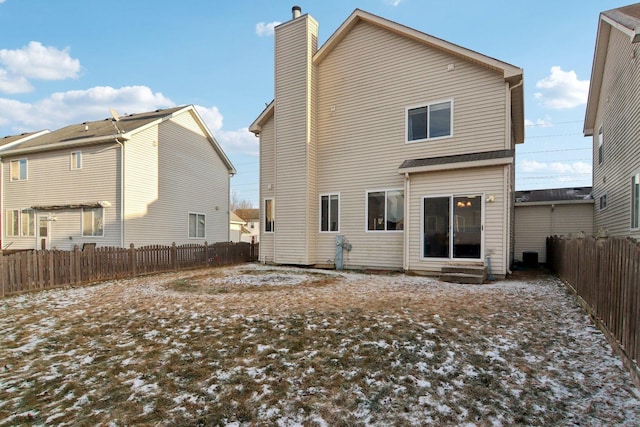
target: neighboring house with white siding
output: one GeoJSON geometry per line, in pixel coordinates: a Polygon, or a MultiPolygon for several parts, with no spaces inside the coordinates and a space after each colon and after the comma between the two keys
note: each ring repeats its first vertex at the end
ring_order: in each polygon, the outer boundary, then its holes
{"type": "Polygon", "coordinates": [[[260,237],[260,209],[252,208],[243,208],[239,209],[236,209],[235,212],[238,216],[244,220],[244,225],[247,232],[242,234],[242,241],[249,243],[259,243],[260,237]]]}
{"type": "Polygon", "coordinates": [[[591,236],[594,232],[593,219],[594,201],[591,194],[592,187],[578,187],[576,188],[568,188],[516,191],[515,196],[515,261],[521,262],[525,261],[524,253],[535,253],[539,263],[546,263],[546,238],[550,236],[576,236],[582,233],[591,236]]]}
{"type": "Polygon", "coordinates": [[[483,266],[490,255],[493,275],[506,276],[513,256],[514,159],[515,144],[524,142],[523,83],[522,69],[374,15],[356,9],[320,49],[317,45],[318,22],[294,8],[293,19],[275,27],[275,98],[249,128],[260,137],[261,262],[269,263],[326,266],[336,266],[400,270],[437,275],[444,266],[483,266]]]}
{"type": "Polygon", "coordinates": [[[584,136],[592,136],[593,156],[593,194],[595,201],[595,228],[614,236],[626,236],[640,239],[640,13],[640,3],[602,12],[599,17],[597,34],[584,127],[584,136]]]}
{"type": "Polygon", "coordinates": [[[137,246],[157,244],[178,244],[229,241],[229,180],[235,169],[192,105],[112,118],[68,126],[0,149],[2,165],[2,225],[3,249],[57,249],[66,250],[89,243],[98,246],[128,247],[132,243],[137,246]]]}

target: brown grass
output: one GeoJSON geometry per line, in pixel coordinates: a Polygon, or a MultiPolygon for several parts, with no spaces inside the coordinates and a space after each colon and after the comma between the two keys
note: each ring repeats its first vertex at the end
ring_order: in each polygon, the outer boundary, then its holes
{"type": "Polygon", "coordinates": [[[607,425],[635,421],[640,402],[630,398],[631,386],[603,340],[556,281],[536,279],[535,285],[497,285],[470,288],[403,276],[336,275],[300,270],[243,267],[160,275],[73,290],[62,290],[4,300],[0,310],[0,355],[4,367],[0,369],[0,425],[43,424],[223,425],[230,422],[253,425],[295,422],[305,425],[360,425],[489,424],[493,423],[538,425],[593,422],[604,418],[607,425]],[[246,276],[256,276],[255,281],[235,282],[246,276]],[[627,406],[614,402],[616,393],[627,406]]]}

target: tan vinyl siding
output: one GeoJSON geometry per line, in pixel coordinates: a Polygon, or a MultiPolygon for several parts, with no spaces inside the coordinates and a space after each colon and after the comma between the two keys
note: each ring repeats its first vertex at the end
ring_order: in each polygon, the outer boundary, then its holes
{"type": "MultiPolygon", "coordinates": [[[[346,266],[376,266],[390,268],[403,268],[403,232],[366,232],[366,190],[404,189],[404,177],[397,172],[400,164],[405,160],[503,149],[511,144],[506,140],[505,117],[507,111],[504,79],[497,73],[369,24],[359,22],[351,31],[319,65],[318,108],[318,159],[316,207],[318,194],[341,192],[341,232],[352,244],[353,250],[345,256],[346,266]],[[443,100],[453,100],[453,137],[406,144],[406,108],[443,100]],[[454,64],[454,71],[448,71],[448,64],[454,64]]],[[[335,258],[335,235],[318,233],[316,219],[317,263],[324,263],[335,258]]],[[[489,175],[487,182],[479,181],[476,175],[464,182],[482,192],[497,185],[503,195],[504,180],[501,167],[499,176],[489,175]]],[[[506,222],[501,211],[494,220],[503,229],[506,222]]],[[[442,190],[431,189],[439,194],[448,193],[449,183],[444,179],[442,190]]],[[[456,192],[468,192],[467,187],[454,187],[456,192]]],[[[503,238],[497,238],[502,253],[503,238]]],[[[454,178],[467,175],[456,172],[454,178]]],[[[415,227],[411,233],[420,233],[415,227]]]]}
{"type": "MultiPolygon", "coordinates": [[[[115,142],[106,144],[24,155],[16,158],[27,158],[28,177],[26,181],[9,181],[9,163],[13,158],[3,158],[3,207],[2,218],[4,222],[6,209],[22,209],[37,206],[90,203],[100,201],[107,201],[112,205],[104,209],[104,237],[82,237],[82,228],[81,209],[49,211],[36,214],[47,216],[50,212],[57,220],[50,222],[50,247],[62,250],[71,250],[76,244],[80,247],[86,242],[95,243],[99,246],[119,246],[120,242],[119,168],[120,148],[115,142]],[[70,154],[76,151],[82,151],[82,169],[70,170],[70,154]]],[[[9,237],[5,235],[2,240],[4,248],[11,243],[10,249],[24,249],[41,248],[35,237],[9,237]]],[[[3,222],[4,235],[7,228],[3,222]]]]}
{"type": "Polygon", "coordinates": [[[126,211],[125,244],[134,243],[138,246],[154,244],[179,244],[229,241],[229,227],[228,201],[229,193],[229,174],[225,165],[192,115],[187,111],[154,127],[137,134],[127,144],[125,163],[125,207],[126,211]],[[205,238],[188,238],[188,213],[204,214],[206,223],[205,238]]]}
{"type": "Polygon", "coordinates": [[[277,251],[275,262],[287,264],[309,264],[312,244],[308,234],[309,228],[307,224],[310,219],[308,191],[314,187],[310,175],[313,171],[309,166],[310,136],[312,131],[310,118],[311,86],[310,76],[312,51],[310,40],[312,34],[317,34],[317,25],[309,16],[305,16],[276,28],[275,73],[275,134],[277,139],[276,152],[275,190],[276,194],[276,219],[280,225],[276,230],[275,236],[277,251]]]}
{"type": "Polygon", "coordinates": [[[504,180],[506,166],[455,170],[411,175],[411,185],[410,213],[411,228],[409,236],[409,269],[416,271],[438,272],[441,267],[461,260],[453,260],[445,261],[421,259],[421,244],[422,198],[454,195],[481,194],[485,196],[484,213],[484,255],[491,255],[493,275],[505,276],[507,268],[505,251],[509,250],[506,244],[508,232],[505,228],[506,221],[505,212],[509,212],[505,205],[509,200],[506,186],[504,180]],[[486,196],[494,196],[494,203],[486,200],[486,196]]]}
{"type": "MultiPolygon", "coordinates": [[[[274,153],[275,149],[274,144],[274,120],[271,119],[263,125],[260,135],[260,221],[260,244],[259,249],[260,253],[259,257],[260,261],[270,263],[274,262],[274,233],[265,233],[265,224],[264,199],[274,199],[275,193],[274,189],[275,183],[275,158],[274,153]]],[[[277,216],[275,219],[275,227],[277,231],[281,225],[277,216]]]]}
{"type": "Polygon", "coordinates": [[[591,236],[593,232],[593,211],[594,207],[592,203],[583,203],[579,204],[562,204],[548,205],[516,205],[515,210],[515,261],[523,261],[523,252],[537,252],[539,263],[546,263],[546,237],[555,235],[574,236],[581,232],[591,236]]]}
{"type": "Polygon", "coordinates": [[[640,230],[630,231],[631,201],[631,175],[640,171],[640,99],[640,43],[631,44],[629,37],[616,29],[612,29],[610,37],[593,137],[593,195],[596,202],[602,195],[607,194],[607,206],[606,210],[595,209],[595,229],[606,228],[610,235],[640,237],[640,230]],[[598,150],[598,128],[604,124],[604,161],[599,165],[598,150]]]}

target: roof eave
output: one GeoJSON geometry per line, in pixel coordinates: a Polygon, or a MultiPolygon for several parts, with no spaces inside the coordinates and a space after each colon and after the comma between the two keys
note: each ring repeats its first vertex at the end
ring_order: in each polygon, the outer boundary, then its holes
{"type": "Polygon", "coordinates": [[[115,142],[124,142],[130,140],[129,136],[125,134],[114,134],[102,136],[70,140],[45,145],[23,148],[10,149],[5,151],[1,151],[0,156],[5,157],[19,155],[37,152],[48,151],[81,145],[105,143],[112,141],[115,142]]]}
{"type": "Polygon", "coordinates": [[[260,134],[262,130],[262,126],[266,123],[269,118],[273,116],[274,112],[274,100],[272,100],[259,115],[249,127],[249,131],[256,135],[260,134]]]}

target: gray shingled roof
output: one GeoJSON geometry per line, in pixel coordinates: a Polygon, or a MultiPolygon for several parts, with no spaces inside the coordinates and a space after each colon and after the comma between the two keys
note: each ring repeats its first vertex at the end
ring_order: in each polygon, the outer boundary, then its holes
{"type": "Polygon", "coordinates": [[[603,16],[604,15],[608,17],[621,24],[627,28],[632,29],[636,29],[640,28],[640,3],[630,5],[610,10],[603,12],[603,16]]]}
{"type": "Polygon", "coordinates": [[[516,150],[496,150],[498,151],[483,152],[467,154],[418,159],[405,160],[400,167],[400,169],[404,169],[429,166],[468,162],[499,159],[513,157],[516,150]]]}
{"type": "Polygon", "coordinates": [[[592,200],[592,187],[573,187],[569,188],[545,189],[536,190],[516,191],[515,196],[516,203],[539,202],[554,202],[565,201],[588,200],[592,200]]]}
{"type": "Polygon", "coordinates": [[[80,143],[86,139],[93,138],[93,142],[100,138],[104,138],[105,140],[112,139],[114,134],[123,134],[129,132],[161,118],[172,114],[177,111],[185,108],[187,106],[182,106],[174,108],[136,114],[132,114],[120,117],[117,121],[111,117],[103,120],[86,122],[65,127],[26,141],[12,148],[20,150],[46,146],[59,143],[72,143],[75,139],[80,143]]]}
{"type": "Polygon", "coordinates": [[[6,136],[0,139],[0,147],[22,139],[27,138],[35,134],[42,132],[43,131],[35,131],[37,132],[33,132],[23,133],[19,135],[12,135],[6,136]]]}

